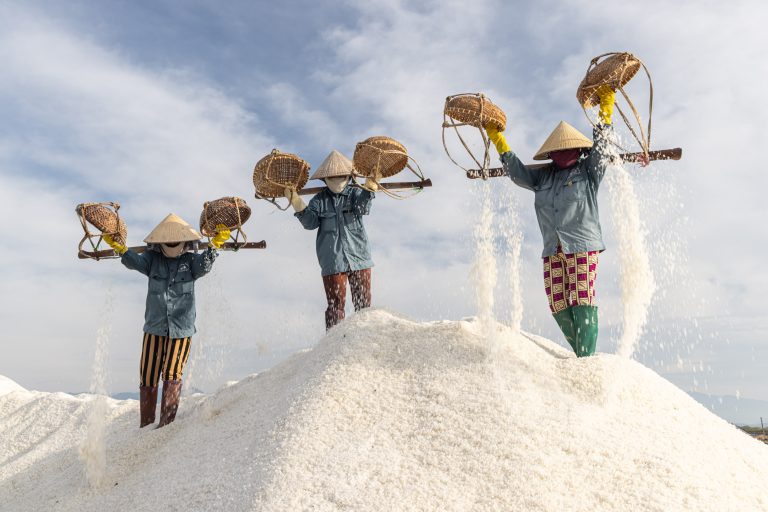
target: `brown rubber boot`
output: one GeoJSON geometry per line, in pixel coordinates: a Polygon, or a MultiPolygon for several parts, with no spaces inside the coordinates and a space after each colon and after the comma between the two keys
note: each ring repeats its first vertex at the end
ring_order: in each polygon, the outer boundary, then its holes
{"type": "Polygon", "coordinates": [[[182,380],[167,380],[163,382],[160,420],[157,428],[160,428],[174,421],[178,407],[182,385],[182,380]]]}
{"type": "Polygon", "coordinates": [[[140,429],[147,425],[154,423],[158,390],[157,386],[152,387],[150,386],[140,386],[140,429]]]}

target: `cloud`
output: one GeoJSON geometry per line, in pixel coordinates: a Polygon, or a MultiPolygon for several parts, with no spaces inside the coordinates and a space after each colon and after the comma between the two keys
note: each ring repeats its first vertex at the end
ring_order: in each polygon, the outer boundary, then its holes
{"type": "MultiPolygon", "coordinates": [[[[283,353],[312,344],[322,333],[323,294],[314,253],[314,232],[305,232],[291,214],[252,199],[251,171],[255,162],[274,147],[297,152],[316,166],[333,147],[350,155],[356,142],[383,133],[402,141],[436,186],[405,202],[378,195],[366,224],[374,251],[374,302],[425,320],[474,314],[474,293],[468,273],[474,257],[472,234],[484,188],[490,188],[498,213],[513,204],[523,239],[524,327],[558,339],[541,287],[540,241],[531,194],[506,180],[470,181],[445,157],[440,136],[444,98],[451,93],[483,91],[507,112],[509,144],[527,161],[558,120],[570,120],[586,133],[588,126],[573,94],[590,58],[609,50],[631,50],[644,59],[655,77],[654,145],[684,147],[684,160],[633,171],[661,288],[651,320],[665,326],[692,316],[724,315],[737,309],[747,318],[758,318],[766,277],[749,269],[759,268],[766,240],[755,221],[768,213],[760,196],[765,179],[757,173],[765,108],[754,85],[768,77],[757,23],[764,8],[754,1],[732,6],[683,2],[671,17],[662,2],[603,5],[554,0],[534,5],[485,0],[480,3],[387,1],[377,3],[338,2],[302,23],[287,4],[278,14],[301,37],[282,37],[271,61],[269,45],[258,43],[259,59],[253,60],[253,41],[227,39],[213,55],[248,64],[226,70],[198,65],[200,40],[167,51],[178,58],[163,66],[150,54],[154,40],[110,39],[108,28],[88,32],[61,13],[55,18],[32,8],[3,6],[0,18],[0,112],[7,121],[0,129],[0,214],[11,220],[0,231],[12,244],[0,254],[0,264],[15,271],[7,278],[0,309],[13,362],[0,370],[29,388],[86,389],[93,342],[106,287],[113,286],[115,297],[110,363],[114,390],[133,387],[146,282],[112,262],[75,261],[73,256],[79,228],[72,211],[76,203],[95,200],[120,200],[132,243],[137,242],[170,210],[194,223],[204,200],[236,194],[250,202],[254,212],[246,229],[251,239],[267,239],[268,251],[222,255],[213,274],[199,283],[198,358],[190,377],[205,386],[240,377],[283,353]],[[33,372],[38,352],[46,352],[46,372],[33,372]],[[67,361],[71,369],[60,369],[52,362],[67,361]]],[[[608,250],[602,257],[598,282],[604,347],[610,347],[620,317],[617,245],[605,189],[600,195],[608,250]]],[[[666,327],[645,337],[649,348],[663,340],[673,350],[640,352],[649,363],[693,357],[681,343],[691,333],[666,327]]],[[[217,12],[215,28],[232,27],[245,39],[243,19],[260,18],[249,4],[242,20],[232,11],[217,12]]],[[[206,34],[206,17],[187,14],[176,30],[206,34]]],[[[497,302],[500,317],[512,306],[500,280],[497,302]]],[[[644,85],[636,79],[632,85],[641,100],[644,85]]],[[[480,135],[467,132],[476,151],[480,135]]],[[[449,148],[460,149],[451,135],[449,148]]]]}

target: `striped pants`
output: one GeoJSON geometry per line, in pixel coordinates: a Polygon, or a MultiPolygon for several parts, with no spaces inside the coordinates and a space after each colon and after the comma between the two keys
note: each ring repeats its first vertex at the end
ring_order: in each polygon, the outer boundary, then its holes
{"type": "Polygon", "coordinates": [[[157,387],[161,371],[163,380],[181,380],[184,366],[188,360],[191,343],[191,337],[173,339],[168,337],[144,333],[142,352],[140,363],[140,386],[157,387]]]}
{"type": "Polygon", "coordinates": [[[548,256],[544,258],[544,277],[545,289],[552,314],[556,314],[571,306],[584,305],[593,305],[595,294],[594,282],[596,278],[598,258],[599,251],[564,254],[559,246],[557,252],[554,256],[548,256]]]}

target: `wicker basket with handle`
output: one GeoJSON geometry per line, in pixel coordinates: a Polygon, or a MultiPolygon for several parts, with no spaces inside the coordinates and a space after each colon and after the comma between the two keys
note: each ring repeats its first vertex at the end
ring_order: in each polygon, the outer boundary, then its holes
{"type": "Polygon", "coordinates": [[[468,154],[480,169],[483,179],[487,179],[490,162],[490,140],[486,134],[485,128],[491,124],[499,131],[504,131],[506,127],[506,116],[502,110],[494,104],[482,93],[463,93],[450,96],[446,98],[443,114],[444,118],[442,126],[442,138],[444,149],[447,155],[455,165],[467,172],[468,170],[453,158],[446,142],[446,129],[454,129],[458,139],[468,154]],[[477,129],[483,142],[483,158],[476,157],[458,129],[463,126],[471,126],[477,129]]]}
{"type": "MultiPolygon", "coordinates": [[[[633,137],[638,143],[644,154],[644,158],[647,162],[650,152],[653,105],[653,85],[650,72],[642,61],[631,53],[625,52],[610,52],[598,56],[591,59],[584,77],[577,88],[576,97],[590,122],[595,125],[587,111],[589,108],[600,105],[600,99],[597,91],[601,86],[605,86],[621,94],[635,119],[630,120],[617,101],[614,105],[621,118],[633,137]],[[640,114],[624,88],[629,81],[643,68],[649,82],[647,125],[644,129],[640,114]]],[[[620,146],[614,140],[613,144],[626,153],[627,149],[620,146]]]]}
{"type": "Polygon", "coordinates": [[[635,76],[642,66],[641,61],[629,52],[619,52],[610,54],[603,60],[598,62],[603,55],[592,60],[588,71],[578,87],[576,96],[580,104],[586,109],[600,104],[600,100],[596,90],[603,84],[616,91],[622,88],[635,76]]]}
{"type": "Polygon", "coordinates": [[[392,138],[385,136],[374,136],[360,142],[356,146],[353,157],[354,166],[358,173],[365,177],[374,177],[385,178],[393,176],[402,171],[408,164],[408,154],[404,145],[392,138]]]}
{"type": "Polygon", "coordinates": [[[293,188],[297,190],[302,188],[308,180],[308,173],[310,166],[307,162],[296,155],[273,149],[270,153],[258,161],[253,171],[253,181],[256,191],[257,197],[264,198],[280,198],[284,196],[285,187],[293,188]]]}
{"type": "Polygon", "coordinates": [[[452,119],[471,126],[482,129],[489,123],[493,123],[499,131],[504,131],[506,127],[506,116],[502,110],[481,93],[467,93],[450,96],[446,99],[444,110],[444,114],[452,119]]]}
{"type": "Polygon", "coordinates": [[[243,199],[236,197],[223,197],[213,201],[209,201],[204,204],[200,217],[200,230],[203,235],[209,237],[215,236],[216,232],[216,226],[220,224],[224,225],[230,230],[241,229],[243,224],[250,218],[251,212],[250,208],[243,199]]]}
{"type": "MultiPolygon", "coordinates": [[[[117,211],[119,208],[119,203],[83,203],[76,206],[76,212],[81,219],[86,221],[98,229],[104,235],[110,235],[114,240],[124,246],[127,239],[127,226],[123,219],[119,218],[117,211]]],[[[87,236],[89,233],[85,224],[84,227],[87,236]]]]}

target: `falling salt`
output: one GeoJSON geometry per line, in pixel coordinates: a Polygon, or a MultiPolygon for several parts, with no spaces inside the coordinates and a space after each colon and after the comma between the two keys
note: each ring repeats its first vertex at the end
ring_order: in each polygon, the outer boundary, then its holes
{"type": "Polygon", "coordinates": [[[184,383],[183,392],[184,396],[197,390],[206,391],[218,388],[223,382],[223,374],[231,349],[235,344],[239,329],[226,292],[226,286],[219,274],[218,264],[214,264],[212,271],[207,276],[196,282],[197,294],[199,298],[198,309],[198,331],[192,341],[191,353],[183,375],[184,383]]]}
{"type": "Polygon", "coordinates": [[[501,289],[497,291],[496,304],[502,308],[502,312],[499,316],[499,321],[508,325],[515,332],[520,332],[524,310],[521,271],[521,259],[522,235],[516,201],[509,186],[497,188],[501,193],[496,195],[497,200],[495,206],[498,218],[495,222],[500,240],[503,255],[502,262],[503,279],[499,282],[501,289]]]}
{"type": "Polygon", "coordinates": [[[103,483],[106,472],[106,458],[105,427],[109,410],[106,380],[106,366],[108,354],[108,346],[111,332],[113,307],[113,287],[111,281],[105,286],[106,294],[105,299],[100,312],[101,324],[97,331],[95,351],[90,388],[93,398],[89,405],[90,410],[88,414],[86,425],[86,436],[80,444],[78,454],[85,467],[86,478],[91,487],[98,487],[103,483]]]}
{"type": "MultiPolygon", "coordinates": [[[[622,333],[619,341],[617,355],[624,357],[632,357],[647,320],[649,310],[656,288],[655,280],[651,268],[646,239],[646,230],[641,218],[638,198],[631,177],[623,165],[611,163],[606,173],[606,181],[609,187],[613,221],[619,245],[620,277],[623,316],[622,323],[622,333]]],[[[605,144],[614,158],[618,156],[617,146],[613,144],[605,144]]],[[[617,157],[613,160],[621,162],[617,157]]]]}
{"type": "Polygon", "coordinates": [[[494,215],[491,202],[491,191],[490,184],[486,182],[481,185],[482,205],[481,214],[474,233],[476,248],[475,261],[471,271],[471,277],[474,282],[478,315],[484,330],[489,329],[494,317],[494,294],[497,278],[497,271],[493,240],[494,233],[493,224],[494,215]]]}

